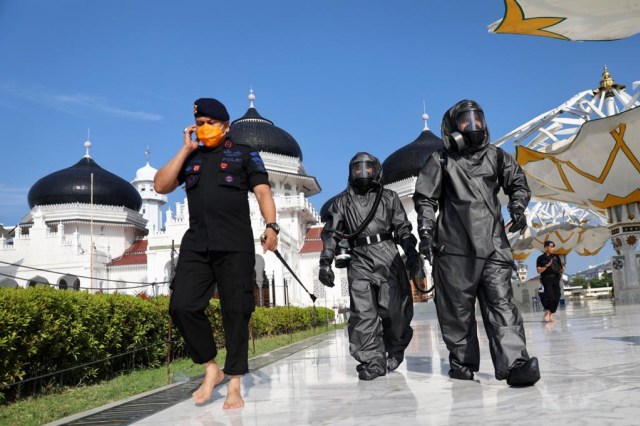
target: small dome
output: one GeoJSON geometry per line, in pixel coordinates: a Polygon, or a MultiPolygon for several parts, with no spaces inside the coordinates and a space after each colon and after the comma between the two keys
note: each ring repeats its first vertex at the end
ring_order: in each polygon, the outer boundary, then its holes
{"type": "Polygon", "coordinates": [[[250,146],[258,151],[280,154],[291,157],[295,157],[303,161],[302,152],[297,142],[290,134],[276,126],[269,120],[261,116],[255,108],[253,104],[254,97],[252,89],[249,96],[250,106],[245,115],[233,121],[231,125],[229,135],[234,142],[250,146]]]}
{"type": "Polygon", "coordinates": [[[145,163],[147,164],[143,167],[138,169],[136,173],[135,182],[144,181],[153,181],[156,173],[157,173],[157,169],[154,168],[149,165],[149,163],[145,163]]]}
{"type": "Polygon", "coordinates": [[[135,176],[134,182],[148,181],[153,181],[158,170],[152,167],[151,167],[149,163],[151,151],[148,145],[145,150],[146,160],[146,165],[143,167],[138,169],[136,173],[136,178],[135,176]]]}
{"type": "Polygon", "coordinates": [[[90,156],[86,155],[73,166],[50,174],[38,180],[31,188],[28,194],[28,203],[30,208],[39,205],[51,205],[55,204],[80,203],[90,204],[91,200],[91,174],[93,174],[93,203],[101,205],[122,206],[138,212],[142,204],[141,196],[129,182],[100,167],[90,156]]]}
{"type": "Polygon", "coordinates": [[[383,163],[383,184],[388,184],[402,180],[413,176],[417,176],[431,154],[436,151],[444,149],[444,145],[441,139],[427,128],[424,129],[416,140],[392,153],[383,163]]]}

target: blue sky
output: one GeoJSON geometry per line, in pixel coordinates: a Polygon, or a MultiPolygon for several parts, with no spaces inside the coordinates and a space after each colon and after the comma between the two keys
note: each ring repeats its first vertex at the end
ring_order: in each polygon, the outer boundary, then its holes
{"type": "MultiPolygon", "coordinates": [[[[556,106],[583,90],[597,87],[605,63],[618,83],[629,85],[640,78],[639,36],[612,42],[569,42],[547,38],[489,34],[486,26],[503,16],[502,0],[453,2],[417,0],[377,1],[187,1],[174,2],[115,0],[104,2],[80,0],[0,1],[0,137],[4,162],[0,180],[0,222],[12,227],[28,212],[27,191],[40,177],[76,163],[83,155],[89,128],[93,157],[102,167],[130,181],[145,162],[145,147],[151,147],[151,165],[159,169],[172,157],[182,142],[182,129],[192,122],[192,101],[199,97],[216,97],[225,103],[234,119],[244,114],[248,107],[247,92],[253,86],[258,112],[295,137],[302,149],[307,173],[317,178],[323,191],[310,199],[316,208],[345,187],[348,158],[364,149],[384,160],[392,152],[415,139],[422,129],[423,100],[430,118],[429,125],[437,135],[442,114],[459,99],[473,98],[484,107],[492,138],[497,138],[539,114],[556,106]]],[[[606,259],[612,252],[609,243],[601,255],[591,258],[569,257],[569,273],[606,259]]],[[[170,203],[183,199],[183,194],[176,191],[170,203]]]]}

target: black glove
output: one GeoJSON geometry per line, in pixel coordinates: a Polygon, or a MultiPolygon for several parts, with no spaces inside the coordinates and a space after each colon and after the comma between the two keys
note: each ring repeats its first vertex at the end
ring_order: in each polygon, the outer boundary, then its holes
{"type": "Polygon", "coordinates": [[[433,241],[431,237],[427,235],[428,236],[422,236],[420,241],[419,248],[420,254],[422,254],[431,265],[431,263],[433,255],[432,249],[433,245],[433,241]]]}
{"type": "Polygon", "coordinates": [[[425,278],[424,267],[424,262],[421,256],[416,252],[407,256],[406,265],[407,270],[409,274],[410,279],[414,282],[421,281],[425,278]]]}
{"type": "Polygon", "coordinates": [[[321,265],[319,269],[319,273],[318,278],[320,282],[324,285],[328,287],[334,287],[334,282],[335,276],[332,270],[331,266],[321,265]]]}
{"type": "Polygon", "coordinates": [[[527,223],[526,216],[524,212],[524,209],[520,208],[512,208],[510,212],[512,224],[508,230],[509,234],[510,233],[518,232],[523,230],[527,227],[527,223]]]}

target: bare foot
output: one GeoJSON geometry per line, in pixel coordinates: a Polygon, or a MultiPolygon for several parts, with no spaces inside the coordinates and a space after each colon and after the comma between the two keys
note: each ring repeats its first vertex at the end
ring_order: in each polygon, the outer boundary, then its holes
{"type": "Polygon", "coordinates": [[[196,404],[201,404],[207,402],[211,397],[214,387],[224,379],[224,374],[215,361],[210,361],[204,364],[205,368],[205,373],[201,387],[192,394],[193,399],[196,404]]]}
{"type": "Polygon", "coordinates": [[[549,311],[545,311],[545,316],[544,314],[543,321],[545,322],[547,322],[551,321],[551,315],[549,311]]]}
{"type": "Polygon", "coordinates": [[[231,409],[240,408],[244,407],[244,401],[241,396],[241,392],[240,383],[241,376],[232,376],[228,384],[228,389],[227,396],[223,405],[223,409],[231,409]]]}
{"type": "Polygon", "coordinates": [[[547,321],[554,322],[555,322],[555,319],[553,318],[553,314],[549,314],[549,320],[547,321]]]}

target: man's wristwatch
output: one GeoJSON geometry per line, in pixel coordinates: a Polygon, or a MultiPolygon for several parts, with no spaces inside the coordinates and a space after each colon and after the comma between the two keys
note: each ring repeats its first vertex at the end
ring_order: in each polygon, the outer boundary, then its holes
{"type": "Polygon", "coordinates": [[[277,223],[273,222],[271,223],[267,223],[265,227],[268,228],[272,229],[276,234],[277,235],[278,235],[280,231],[280,227],[277,223]]]}

